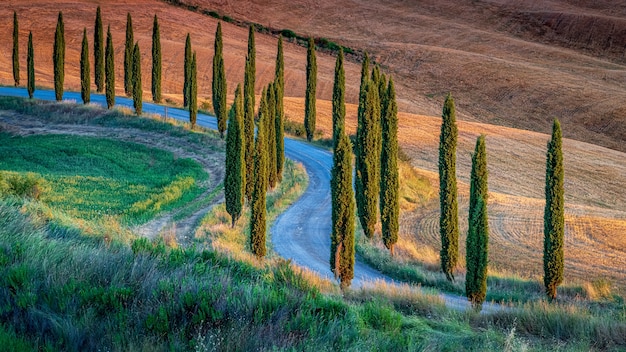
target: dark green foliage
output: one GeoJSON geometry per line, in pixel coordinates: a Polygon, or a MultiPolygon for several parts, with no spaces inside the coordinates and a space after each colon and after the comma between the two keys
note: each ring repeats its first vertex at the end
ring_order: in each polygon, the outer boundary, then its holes
{"type": "Polygon", "coordinates": [[[382,228],[382,238],[385,245],[390,251],[393,256],[394,251],[393,247],[398,240],[399,224],[399,180],[397,160],[398,160],[398,145],[397,134],[398,126],[397,107],[395,91],[393,80],[390,79],[383,100],[385,107],[381,122],[382,128],[381,174],[380,181],[380,212],[382,228]]]}
{"type": "MultiPolygon", "coordinates": [[[[244,80],[244,122],[246,171],[246,175],[252,175],[254,171],[254,119],[255,95],[255,52],[254,27],[250,26],[249,30],[248,45],[248,52],[246,58],[246,62],[244,80]]],[[[253,181],[251,177],[246,181],[246,197],[249,202],[251,200],[253,191],[253,181]]]]}
{"type": "Polygon", "coordinates": [[[355,250],[354,230],[355,230],[354,218],[355,210],[355,203],[352,184],[352,147],[348,137],[344,134],[339,137],[339,141],[336,144],[334,154],[334,163],[331,174],[332,221],[333,225],[331,239],[330,266],[336,277],[340,279],[341,287],[344,288],[349,286],[354,276],[355,250]]]}
{"type": "Polygon", "coordinates": [[[276,110],[276,92],[274,83],[270,83],[266,91],[267,96],[266,100],[267,106],[267,115],[265,121],[266,126],[267,152],[268,185],[271,190],[275,187],[277,179],[276,168],[276,130],[275,126],[276,110]]]}
{"type": "Polygon", "coordinates": [[[102,20],[101,15],[101,9],[98,5],[96,16],[94,34],[94,67],[95,83],[97,92],[103,92],[105,87],[105,66],[104,59],[105,55],[104,48],[104,37],[102,20]]]}
{"type": "Polygon", "coordinates": [[[110,28],[108,25],[107,35],[107,39],[105,52],[106,58],[105,64],[106,82],[106,94],[107,108],[112,108],[115,104],[115,87],[114,50],[110,28]]]}
{"type": "Polygon", "coordinates": [[[183,106],[188,108],[189,103],[191,84],[191,70],[192,52],[190,34],[188,33],[186,37],[185,47],[184,62],[184,73],[183,96],[183,106]]]}
{"type": "Polygon", "coordinates": [[[64,28],[63,17],[62,12],[59,12],[57,24],[55,34],[55,39],[53,51],[54,78],[55,96],[57,101],[61,101],[63,96],[65,52],[64,28]]]}
{"type": "Polygon", "coordinates": [[[226,130],[227,108],[226,97],[227,89],[227,85],[225,73],[225,69],[223,55],[223,45],[221,23],[218,22],[218,24],[215,36],[214,47],[215,51],[213,59],[212,99],[215,115],[217,119],[218,130],[222,139],[226,130]]]}
{"type": "Polygon", "coordinates": [[[197,68],[196,53],[194,52],[192,56],[190,71],[190,75],[189,102],[189,108],[191,128],[194,129],[196,124],[198,108],[197,100],[197,92],[198,88],[197,81],[197,68]]]}
{"type": "Polygon", "coordinates": [[[332,109],[333,136],[334,146],[338,143],[340,138],[345,134],[345,74],[343,65],[344,57],[343,50],[340,50],[337,58],[335,67],[333,91],[332,109]]]}
{"type": "Polygon", "coordinates": [[[155,103],[160,103],[162,100],[162,90],[161,86],[162,80],[162,56],[160,38],[160,29],[157,16],[155,14],[153,23],[152,44],[152,98],[155,103]]]}
{"type": "Polygon", "coordinates": [[[17,87],[20,83],[20,78],[19,55],[19,26],[18,21],[17,14],[14,10],[13,23],[13,49],[12,53],[13,71],[14,85],[17,87]]]}
{"type": "Polygon", "coordinates": [[[488,245],[488,235],[489,237],[487,206],[488,194],[488,188],[487,181],[488,177],[485,142],[485,137],[481,135],[477,140],[476,144],[475,151],[472,157],[472,166],[470,186],[469,227],[466,243],[466,266],[467,270],[465,286],[466,288],[466,296],[475,308],[480,308],[486,297],[487,283],[488,245]]]}
{"type": "Polygon", "coordinates": [[[557,287],[563,282],[564,256],[564,172],[562,150],[562,134],[559,121],[555,119],[553,124],[552,137],[548,144],[546,168],[546,183],[545,187],[546,201],[544,216],[544,251],[543,255],[544,269],[544,282],[546,293],[550,299],[555,299],[557,294],[557,287]]]}
{"type": "Polygon", "coordinates": [[[27,82],[27,87],[29,96],[32,100],[34,94],[35,88],[35,81],[34,58],[34,52],[33,43],[32,32],[30,32],[28,41],[27,62],[27,75],[28,73],[27,82]]]}
{"type": "Polygon", "coordinates": [[[133,79],[134,75],[132,71],[134,67],[133,61],[134,55],[134,37],[132,25],[132,18],[129,12],[127,15],[126,34],[125,44],[124,59],[124,90],[126,95],[129,96],[134,93],[133,86],[133,79]]]}
{"type": "Polygon", "coordinates": [[[245,178],[245,156],[243,126],[243,95],[241,86],[238,84],[235,94],[234,102],[230,110],[229,115],[228,131],[226,142],[226,150],[225,173],[224,186],[226,209],[231,216],[233,228],[241,213],[244,200],[245,178]]]}
{"type": "Polygon", "coordinates": [[[448,94],[443,107],[439,152],[440,201],[440,233],[442,245],[440,253],[442,269],[449,281],[454,281],[453,272],[458,260],[458,240],[459,236],[458,219],[457,187],[456,182],[456,156],[457,132],[454,101],[450,93],[448,94]]]}
{"type": "MultiPolygon", "coordinates": [[[[366,84],[369,79],[369,57],[367,53],[365,53],[364,58],[362,63],[361,74],[360,88],[359,95],[358,118],[359,122],[362,118],[362,114],[365,107],[366,98],[365,89],[366,84]]],[[[358,197],[357,202],[358,204],[358,197]]]]}
{"type": "Polygon", "coordinates": [[[133,101],[135,110],[137,115],[142,115],[142,99],[143,93],[142,89],[141,58],[140,51],[138,43],[136,43],[133,50],[133,70],[132,68],[133,76],[133,101]]]}
{"type": "Polygon", "coordinates": [[[358,124],[356,140],[357,147],[356,160],[356,194],[358,214],[363,229],[365,234],[368,238],[373,238],[375,227],[377,221],[378,201],[380,189],[380,158],[381,154],[380,105],[378,94],[378,87],[376,83],[372,81],[367,81],[365,88],[365,106],[358,124]]]}
{"type": "Polygon", "coordinates": [[[317,72],[317,68],[315,50],[315,46],[313,38],[309,38],[309,41],[307,55],[307,60],[306,75],[307,85],[305,97],[305,113],[304,124],[306,131],[308,141],[312,141],[315,132],[316,118],[316,94],[317,72]]]}
{"type": "Polygon", "coordinates": [[[283,43],[282,36],[279,36],[276,61],[275,76],[274,83],[275,87],[276,105],[275,129],[276,135],[276,167],[277,181],[281,182],[284,164],[284,107],[283,103],[284,99],[284,88],[285,84],[284,79],[284,64],[283,43]]]}
{"type": "Polygon", "coordinates": [[[89,60],[88,41],[86,31],[86,27],[83,34],[81,56],[80,61],[81,83],[81,97],[85,105],[90,102],[90,83],[91,85],[90,76],[90,65],[89,60]]]}
{"type": "Polygon", "coordinates": [[[254,170],[253,177],[253,187],[250,223],[250,247],[253,254],[260,258],[264,257],[266,253],[266,194],[268,182],[267,163],[267,158],[266,123],[265,119],[269,118],[265,99],[262,99],[260,110],[260,119],[257,130],[257,135],[255,145],[254,170]]]}

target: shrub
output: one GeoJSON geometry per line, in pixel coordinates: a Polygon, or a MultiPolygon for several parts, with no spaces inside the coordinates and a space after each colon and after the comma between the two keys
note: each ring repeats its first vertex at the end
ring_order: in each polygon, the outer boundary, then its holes
{"type": "Polygon", "coordinates": [[[280,32],[283,37],[288,38],[296,38],[297,36],[295,32],[289,29],[284,29],[280,32]]]}

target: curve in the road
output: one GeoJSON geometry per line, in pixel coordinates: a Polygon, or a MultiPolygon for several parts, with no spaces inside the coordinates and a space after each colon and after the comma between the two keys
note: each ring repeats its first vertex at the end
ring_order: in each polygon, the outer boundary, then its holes
{"type": "MultiPolygon", "coordinates": [[[[287,157],[302,164],[305,168],[309,178],[309,184],[303,195],[276,219],[271,229],[271,238],[274,251],[283,257],[311,270],[326,278],[333,278],[329,265],[331,222],[330,172],[332,165],[332,153],[307,143],[285,137],[285,153],[287,157]]],[[[355,263],[354,277],[352,287],[362,287],[377,281],[383,281],[394,286],[397,282],[357,259],[355,263]]],[[[184,121],[188,121],[188,111],[145,102],[143,108],[144,113],[161,115],[184,121]]],[[[448,306],[457,309],[469,308],[468,302],[462,297],[445,294],[440,294],[448,306]]],[[[196,124],[213,129],[218,129],[215,117],[204,114],[198,114],[196,124]]],[[[26,88],[0,87],[0,95],[24,97],[28,97],[26,88]]],[[[34,98],[44,100],[55,100],[54,91],[39,90],[35,92],[34,98]]],[[[106,106],[105,96],[100,94],[91,94],[91,103],[106,106]]],[[[125,97],[116,97],[116,105],[133,108],[133,101],[125,97]]],[[[64,100],[81,101],[80,92],[65,92],[64,100]]],[[[492,311],[500,309],[497,305],[484,304],[483,311],[492,311]]]]}

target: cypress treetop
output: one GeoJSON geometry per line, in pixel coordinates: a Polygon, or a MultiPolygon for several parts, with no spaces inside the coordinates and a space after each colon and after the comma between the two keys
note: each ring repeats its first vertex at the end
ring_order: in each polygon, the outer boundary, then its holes
{"type": "Polygon", "coordinates": [[[212,99],[215,115],[217,119],[219,133],[221,138],[223,138],[226,129],[227,107],[226,99],[227,85],[225,73],[225,69],[223,55],[223,47],[221,22],[218,22],[214,44],[213,70],[212,89],[212,99]]]}
{"type": "Polygon", "coordinates": [[[133,79],[134,75],[132,71],[134,67],[133,61],[134,55],[134,37],[132,23],[132,18],[129,12],[127,14],[126,35],[124,57],[124,86],[125,94],[128,96],[132,95],[134,91],[133,88],[133,79]]]}
{"type": "Polygon", "coordinates": [[[183,97],[183,105],[185,108],[189,106],[189,98],[191,86],[191,70],[192,52],[190,35],[191,34],[187,33],[185,45],[184,68],[184,74],[183,97]]]}
{"type": "Polygon", "coordinates": [[[28,83],[27,87],[29,96],[32,100],[35,90],[35,81],[34,58],[34,54],[32,31],[31,33],[30,31],[28,40],[27,63],[27,70],[28,78],[27,76],[28,83]]]}
{"type": "Polygon", "coordinates": [[[333,113],[332,117],[333,127],[333,136],[334,146],[338,143],[340,138],[345,132],[345,74],[343,65],[344,57],[343,49],[341,48],[337,57],[334,75],[333,96],[332,105],[333,113]]]}
{"type": "Polygon", "coordinates": [[[57,101],[61,101],[63,96],[64,84],[65,41],[64,38],[64,25],[62,12],[59,12],[57,24],[55,34],[55,39],[53,51],[54,79],[55,93],[55,97],[57,101]]]}
{"type": "Polygon", "coordinates": [[[105,66],[106,80],[106,94],[107,108],[112,108],[115,104],[115,87],[114,50],[110,28],[109,24],[107,31],[107,39],[105,52],[106,56],[105,66]]]}
{"type": "Polygon", "coordinates": [[[134,107],[137,115],[142,115],[142,97],[143,93],[142,88],[141,60],[141,56],[139,47],[138,43],[135,43],[133,51],[133,71],[133,97],[134,107]]]}
{"type": "Polygon", "coordinates": [[[18,19],[16,11],[14,11],[13,20],[13,49],[12,53],[13,67],[13,71],[14,85],[17,87],[20,83],[20,78],[19,55],[19,28],[18,19]]]}
{"type": "Polygon", "coordinates": [[[157,15],[155,14],[153,23],[152,44],[152,98],[155,103],[160,103],[162,100],[162,90],[161,86],[162,80],[162,56],[160,38],[160,27],[158,21],[157,15]]]}
{"type": "Polygon", "coordinates": [[[231,216],[233,228],[240,215],[243,207],[244,198],[245,176],[245,162],[243,132],[243,94],[241,85],[238,85],[235,94],[235,98],[229,113],[229,118],[226,142],[226,149],[225,176],[224,185],[226,209],[231,216]]]}
{"type": "Polygon", "coordinates": [[[95,84],[98,92],[102,92],[104,90],[105,82],[105,69],[104,58],[105,54],[104,49],[104,37],[102,20],[101,15],[101,9],[98,5],[96,13],[94,36],[94,66],[95,84]]]}
{"type": "Polygon", "coordinates": [[[189,99],[189,107],[191,128],[194,129],[196,124],[198,107],[197,106],[197,68],[196,53],[194,52],[192,56],[190,71],[190,75],[189,80],[190,78],[189,99]]]}
{"type": "Polygon", "coordinates": [[[283,43],[282,36],[279,36],[276,61],[274,85],[275,85],[276,107],[275,129],[276,131],[276,160],[277,180],[279,183],[282,179],[282,177],[284,162],[284,107],[283,103],[284,99],[284,64],[283,43]]]}
{"type": "Polygon", "coordinates": [[[81,97],[85,105],[90,102],[90,71],[89,54],[87,34],[85,28],[83,34],[81,56],[80,62],[81,74],[81,97]]]}
{"type": "Polygon", "coordinates": [[[313,38],[309,38],[307,54],[307,58],[306,77],[307,85],[305,99],[305,114],[304,125],[306,132],[307,140],[312,141],[315,132],[316,124],[316,94],[317,72],[317,68],[315,50],[315,44],[313,38]]]}

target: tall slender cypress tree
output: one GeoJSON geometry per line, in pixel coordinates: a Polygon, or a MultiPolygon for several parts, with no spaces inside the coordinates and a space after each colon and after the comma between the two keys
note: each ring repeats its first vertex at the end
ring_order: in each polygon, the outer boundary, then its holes
{"type": "Polygon", "coordinates": [[[105,49],[103,27],[101,15],[101,9],[99,5],[97,8],[95,24],[94,35],[94,67],[95,83],[97,92],[103,92],[105,85],[105,67],[104,58],[105,54],[104,49],[105,49]]]}
{"type": "Polygon", "coordinates": [[[160,27],[158,21],[157,15],[155,14],[153,23],[152,44],[152,96],[153,102],[158,103],[162,102],[162,90],[161,86],[162,80],[162,56],[160,38],[160,27]]]}
{"type": "Polygon", "coordinates": [[[466,296],[475,308],[480,308],[485,299],[487,284],[488,224],[487,206],[488,194],[488,187],[487,182],[488,176],[486,156],[485,137],[481,135],[477,140],[474,154],[472,156],[472,166],[470,186],[469,227],[466,243],[466,266],[467,270],[466,279],[466,296]]]}
{"type": "Polygon", "coordinates": [[[34,52],[33,43],[32,32],[30,32],[28,41],[27,62],[27,72],[28,76],[27,78],[28,82],[27,86],[29,98],[33,98],[35,90],[35,81],[34,58],[34,52]]]}
{"type": "Polygon", "coordinates": [[[64,27],[63,17],[62,12],[59,12],[57,24],[55,34],[55,39],[53,51],[54,77],[55,95],[56,101],[61,101],[63,97],[64,83],[64,74],[65,52],[64,27]]]}
{"type": "Polygon", "coordinates": [[[454,281],[454,277],[453,272],[457,264],[459,252],[458,247],[459,230],[458,225],[458,210],[456,176],[456,157],[457,131],[454,101],[450,93],[448,94],[443,107],[439,152],[440,201],[440,233],[442,245],[440,253],[441,263],[442,269],[449,281],[454,281]]]}
{"type": "Polygon", "coordinates": [[[390,79],[386,90],[384,102],[386,106],[384,110],[385,114],[382,118],[382,139],[381,166],[380,195],[380,212],[382,227],[382,240],[393,256],[394,250],[394,246],[398,240],[399,224],[398,220],[399,216],[399,180],[397,160],[398,156],[398,145],[397,134],[398,126],[397,107],[395,91],[393,80],[390,79]]]}
{"type": "Polygon", "coordinates": [[[129,12],[127,15],[126,34],[124,57],[124,88],[126,96],[130,96],[134,93],[133,86],[133,79],[134,75],[133,70],[134,66],[133,62],[134,54],[134,37],[132,23],[132,18],[129,12]]]}
{"type": "Polygon", "coordinates": [[[552,135],[551,139],[548,144],[546,167],[546,183],[545,187],[546,201],[544,216],[544,251],[543,255],[544,267],[544,283],[547,296],[552,299],[555,299],[557,295],[557,287],[563,282],[564,260],[564,169],[562,151],[562,134],[559,121],[555,119],[553,124],[552,135]]]}
{"type": "Polygon", "coordinates": [[[234,102],[230,110],[226,142],[226,153],[224,186],[226,209],[231,216],[233,228],[241,214],[244,200],[245,176],[245,156],[243,128],[243,95],[241,85],[237,85],[234,102]]]}
{"type": "Polygon", "coordinates": [[[87,34],[85,28],[83,34],[81,56],[80,62],[81,74],[81,97],[85,105],[90,102],[90,83],[91,85],[90,76],[90,71],[89,54],[87,34]]]}
{"type": "Polygon", "coordinates": [[[135,43],[133,51],[133,70],[132,68],[133,76],[133,101],[135,110],[137,115],[142,115],[142,98],[143,94],[142,87],[141,60],[141,56],[139,47],[138,43],[135,43]]]}
{"type": "Polygon", "coordinates": [[[20,83],[20,78],[19,55],[19,28],[18,19],[16,11],[14,11],[13,22],[13,50],[12,55],[13,67],[13,71],[14,85],[17,87],[20,83]]]}
{"type": "Polygon", "coordinates": [[[377,222],[378,200],[380,189],[380,108],[378,93],[378,86],[372,81],[368,81],[365,88],[366,98],[365,108],[362,115],[362,119],[357,128],[357,165],[356,175],[357,207],[359,218],[365,235],[369,238],[373,238],[376,222],[377,222]]]}
{"type": "MultiPolygon", "coordinates": [[[[369,79],[369,57],[366,51],[362,64],[361,71],[361,76],[359,96],[359,100],[358,113],[357,117],[359,122],[359,124],[362,119],[362,114],[365,108],[366,99],[365,88],[366,84],[369,79]]],[[[357,202],[358,204],[358,197],[357,202]]]]}
{"type": "Polygon", "coordinates": [[[355,250],[354,232],[355,226],[354,222],[355,206],[352,184],[352,148],[348,137],[343,133],[336,144],[333,157],[334,163],[331,173],[332,220],[333,226],[331,236],[330,266],[336,277],[340,279],[341,287],[345,288],[349,286],[354,276],[355,250]]]}
{"type": "Polygon", "coordinates": [[[222,139],[226,130],[227,108],[226,98],[227,86],[223,54],[223,46],[221,22],[218,22],[214,44],[213,70],[212,89],[212,99],[215,115],[217,119],[218,130],[222,139]]]}
{"type": "Polygon", "coordinates": [[[284,88],[285,84],[284,79],[284,64],[283,43],[282,36],[279,36],[276,61],[274,85],[275,85],[276,107],[275,129],[276,131],[276,165],[277,181],[282,182],[282,177],[284,162],[284,88]]]}
{"type": "Polygon", "coordinates": [[[344,57],[343,49],[340,49],[336,62],[334,75],[333,96],[332,105],[333,113],[332,117],[333,127],[333,136],[334,146],[338,143],[340,138],[345,132],[345,74],[343,65],[344,57]]]}
{"type": "MultiPolygon", "coordinates": [[[[246,58],[245,74],[244,79],[244,126],[246,158],[246,175],[252,175],[254,171],[254,119],[255,97],[255,59],[256,55],[254,34],[255,30],[252,24],[249,29],[248,46],[248,50],[246,58]]],[[[253,189],[253,182],[252,178],[248,178],[246,184],[246,198],[250,201],[252,197],[253,189]]]]}
{"type": "Polygon", "coordinates": [[[268,113],[266,121],[266,125],[268,153],[268,160],[267,164],[268,170],[268,186],[271,190],[276,186],[277,178],[276,157],[277,153],[275,120],[276,112],[276,92],[274,83],[270,83],[267,89],[267,105],[268,113]]]}
{"type": "Polygon", "coordinates": [[[307,54],[307,58],[306,77],[307,85],[305,99],[305,112],[304,125],[306,132],[307,140],[312,141],[315,132],[316,124],[316,94],[317,72],[317,68],[315,50],[315,46],[313,38],[309,38],[307,54]]]}
{"type": "Polygon", "coordinates": [[[183,97],[183,106],[188,108],[189,102],[189,98],[191,86],[191,70],[192,52],[190,35],[188,32],[186,39],[185,45],[184,66],[184,74],[183,97]]]}
{"type": "Polygon", "coordinates": [[[197,116],[197,89],[198,91],[197,84],[197,69],[196,54],[194,51],[192,58],[190,72],[189,106],[190,117],[190,121],[192,129],[194,129],[196,124],[197,116]]]}
{"type": "Polygon", "coordinates": [[[107,39],[105,52],[106,56],[105,66],[106,80],[106,94],[107,108],[111,109],[115,104],[115,87],[114,50],[110,28],[109,24],[107,31],[107,39]]]}
{"type": "Polygon", "coordinates": [[[264,102],[261,106],[263,108],[260,112],[260,120],[258,126],[255,147],[254,167],[253,182],[254,186],[253,190],[250,223],[250,247],[253,254],[260,258],[264,257],[266,253],[266,202],[267,180],[267,147],[265,127],[267,123],[263,120],[268,118],[267,106],[264,102]]]}

